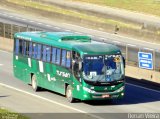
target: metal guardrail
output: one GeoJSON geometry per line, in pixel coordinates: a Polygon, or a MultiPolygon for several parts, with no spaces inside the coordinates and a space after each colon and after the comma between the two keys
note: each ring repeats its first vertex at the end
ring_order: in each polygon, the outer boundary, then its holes
{"type": "MultiPolygon", "coordinates": [[[[153,55],[153,70],[156,71],[160,72],[160,52],[159,52],[156,50],[146,49],[142,48],[138,48],[134,46],[128,45],[120,44],[116,43],[118,44],[114,44],[116,45],[120,48],[126,60],[126,64],[131,66],[138,67],[139,67],[138,56],[138,52],[143,52],[152,53],[153,55]]],[[[19,26],[11,24],[1,23],[0,21],[0,37],[9,38],[9,39],[13,39],[13,35],[17,32],[32,31],[42,31],[41,29],[37,29],[33,27],[23,26],[19,26]]]]}

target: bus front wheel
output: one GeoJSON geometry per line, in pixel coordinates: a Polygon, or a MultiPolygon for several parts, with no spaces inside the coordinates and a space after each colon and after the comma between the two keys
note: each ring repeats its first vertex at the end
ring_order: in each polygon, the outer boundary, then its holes
{"type": "Polygon", "coordinates": [[[33,75],[32,78],[32,87],[35,92],[38,91],[37,80],[35,75],[33,75]]]}
{"type": "Polygon", "coordinates": [[[74,102],[74,99],[72,93],[71,86],[69,84],[67,87],[66,93],[66,97],[69,102],[72,103],[74,102]]]}

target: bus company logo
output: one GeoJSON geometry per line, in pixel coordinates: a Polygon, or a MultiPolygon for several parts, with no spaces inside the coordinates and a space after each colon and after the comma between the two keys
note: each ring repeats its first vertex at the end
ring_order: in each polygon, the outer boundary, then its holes
{"type": "Polygon", "coordinates": [[[70,73],[68,73],[61,71],[57,70],[56,73],[57,71],[57,75],[67,78],[70,78],[70,73]]]}

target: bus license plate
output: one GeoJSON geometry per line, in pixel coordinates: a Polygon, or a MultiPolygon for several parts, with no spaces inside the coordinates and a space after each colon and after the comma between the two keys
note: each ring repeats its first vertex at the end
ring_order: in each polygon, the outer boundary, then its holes
{"type": "Polygon", "coordinates": [[[102,98],[109,98],[111,96],[109,95],[102,95],[102,98]]]}

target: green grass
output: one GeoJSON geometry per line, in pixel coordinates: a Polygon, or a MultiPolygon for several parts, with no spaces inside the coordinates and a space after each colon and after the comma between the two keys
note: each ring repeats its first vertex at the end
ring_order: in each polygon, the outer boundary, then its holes
{"type": "Polygon", "coordinates": [[[151,14],[155,15],[160,16],[160,0],[70,0],[73,1],[77,1],[90,3],[97,4],[101,5],[114,7],[119,8],[121,8],[134,11],[141,12],[149,14],[151,14]]]}
{"type": "Polygon", "coordinates": [[[127,23],[116,20],[103,18],[90,15],[84,13],[80,13],[72,10],[64,9],[51,5],[47,5],[31,1],[23,0],[8,0],[9,2],[14,3],[18,5],[29,7],[36,8],[42,10],[53,12],[54,12],[66,15],[77,17],[82,19],[87,20],[93,21],[101,23],[106,23],[114,26],[117,25],[120,27],[130,28],[137,29],[141,29],[141,26],[129,23],[127,23]]]}
{"type": "Polygon", "coordinates": [[[5,109],[1,109],[0,107],[0,119],[29,119],[29,118],[24,116],[17,113],[11,112],[5,109]]]}

